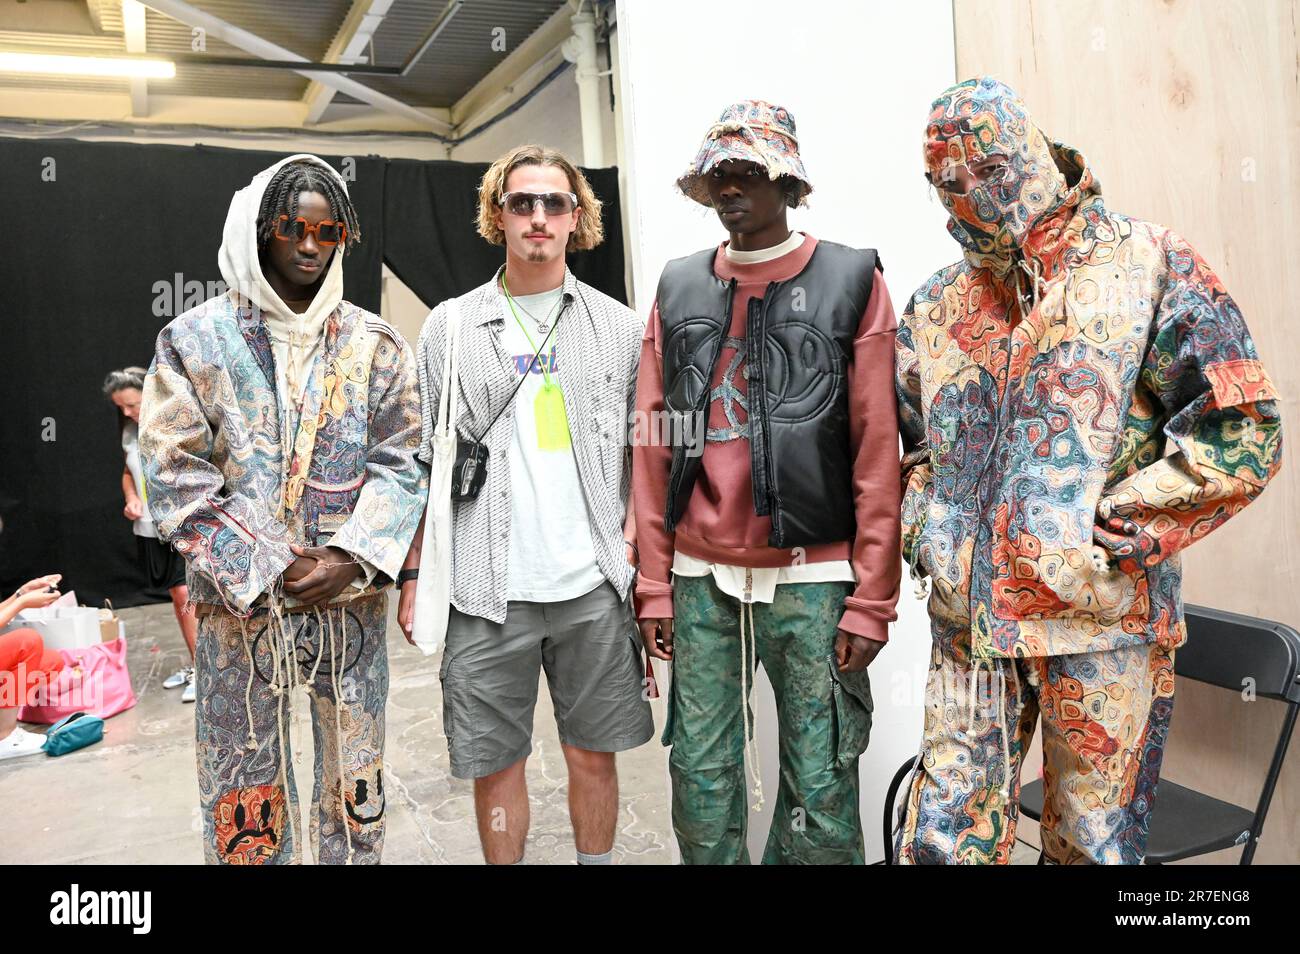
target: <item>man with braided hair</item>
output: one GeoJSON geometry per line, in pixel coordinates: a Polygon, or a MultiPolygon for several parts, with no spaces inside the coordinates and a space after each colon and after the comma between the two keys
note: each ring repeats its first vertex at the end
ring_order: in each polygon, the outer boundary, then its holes
{"type": "Polygon", "coordinates": [[[314,854],[321,863],[378,863],[384,837],[384,711],[389,681],[385,643],[388,585],[397,575],[418,522],[428,473],[416,456],[421,428],[412,350],[387,323],[343,299],[343,254],[361,236],[356,213],[340,175],[317,157],[298,155],[279,161],[234,195],[218,259],[228,291],[179,316],[162,331],[144,388],[140,440],[148,497],[158,530],[186,559],[189,588],[199,621],[196,655],[198,773],[206,860],[210,863],[254,864],[299,862],[298,810],[287,735],[292,690],[304,685],[311,699],[315,757],[310,830],[314,854]]]}

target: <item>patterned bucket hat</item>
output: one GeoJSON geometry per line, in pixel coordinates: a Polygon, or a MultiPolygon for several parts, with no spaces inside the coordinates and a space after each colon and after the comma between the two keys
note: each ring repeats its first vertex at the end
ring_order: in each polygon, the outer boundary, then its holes
{"type": "Polygon", "coordinates": [[[727,160],[752,161],[766,168],[770,179],[775,180],[784,175],[791,176],[803,184],[798,199],[790,202],[791,207],[803,204],[812,187],[800,158],[794,118],[786,109],[761,100],[748,100],[729,105],[707,133],[695,159],[687,170],[677,181],[678,188],[688,197],[705,206],[711,205],[704,177],[715,165],[727,160]]]}

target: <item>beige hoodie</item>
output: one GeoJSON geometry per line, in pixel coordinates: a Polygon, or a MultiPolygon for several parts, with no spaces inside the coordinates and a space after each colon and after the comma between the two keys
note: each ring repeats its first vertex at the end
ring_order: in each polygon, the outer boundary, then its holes
{"type": "MultiPolygon", "coordinates": [[[[336,251],[327,267],[325,277],[307,311],[297,315],[282,300],[266,280],[258,256],[256,219],[267,185],[278,170],[290,162],[305,160],[323,167],[339,181],[346,193],[346,183],[334,169],[318,157],[306,154],[295,154],[282,159],[256,175],[247,186],[235,193],[226,220],[219,255],[219,268],[230,293],[251,302],[259,308],[267,329],[275,361],[277,389],[283,422],[283,434],[294,435],[297,429],[297,408],[309,379],[314,361],[323,347],[325,323],[343,299],[343,256],[336,251]]],[[[364,574],[353,584],[362,589],[373,580],[377,569],[366,560],[358,560],[364,574]]]]}
{"type": "Polygon", "coordinates": [[[230,291],[258,306],[266,325],[275,360],[277,385],[282,408],[290,410],[301,400],[313,363],[323,344],[325,323],[343,298],[343,256],[335,251],[317,294],[306,312],[297,315],[282,300],[266,280],[259,260],[256,231],[256,219],[267,185],[278,170],[288,163],[305,160],[324,168],[340,182],[346,193],[346,183],[332,167],[317,157],[305,154],[295,154],[282,159],[256,175],[247,186],[235,193],[226,220],[219,255],[219,269],[230,291]]]}

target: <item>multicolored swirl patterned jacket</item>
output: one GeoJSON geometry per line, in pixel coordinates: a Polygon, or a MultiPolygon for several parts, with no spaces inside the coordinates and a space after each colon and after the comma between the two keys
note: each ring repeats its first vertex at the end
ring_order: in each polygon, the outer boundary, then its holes
{"type": "MultiPolygon", "coordinates": [[[[931,578],[930,613],[935,626],[970,626],[974,657],[1032,657],[1091,652],[1151,641],[1171,649],[1184,641],[1179,551],[1225,522],[1259,494],[1280,465],[1281,429],[1276,392],[1259,360],[1241,313],[1210,266],[1174,231],[1110,211],[1082,155],[1061,143],[1041,141],[1061,178],[1056,190],[1022,160],[1034,150],[1023,145],[1006,179],[1023,174],[1024,192],[1007,200],[973,190],[970,202],[944,197],[954,217],[948,228],[966,248],[964,259],[933,274],[906,306],[896,340],[896,381],[904,443],[903,555],[915,574],[931,578]],[[979,222],[1013,222],[1010,237],[1006,228],[978,229],[979,222]]],[[[937,100],[926,145],[970,163],[1003,133],[937,100]],[[975,144],[963,156],[944,134],[975,144]]]]}
{"type": "Polygon", "coordinates": [[[273,354],[264,324],[243,300],[220,295],[183,314],[162,329],[144,391],[140,439],[149,505],[161,533],[187,560],[192,600],[223,605],[243,616],[294,559],[289,543],[338,546],[395,579],[418,523],[427,492],[427,469],[415,458],[420,436],[420,407],[412,351],[396,331],[378,317],[343,300],[326,321],[324,348],[313,365],[289,455],[282,440],[273,354]]]}

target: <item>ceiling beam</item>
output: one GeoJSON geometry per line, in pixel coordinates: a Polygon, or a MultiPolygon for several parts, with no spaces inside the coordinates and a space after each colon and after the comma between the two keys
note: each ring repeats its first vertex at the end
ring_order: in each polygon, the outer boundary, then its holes
{"type": "MultiPolygon", "coordinates": [[[[144,7],[136,0],[121,0],[121,12],[126,51],[130,53],[147,53],[146,34],[146,16],[144,7]]],[[[132,77],[129,82],[133,117],[140,118],[147,117],[149,113],[148,90],[147,78],[142,77],[132,77]]]]}
{"type": "MultiPolygon", "coordinates": [[[[266,59],[292,60],[307,63],[305,58],[258,35],[205,12],[183,0],[141,0],[145,5],[186,25],[203,29],[209,38],[219,39],[244,51],[266,59]]],[[[381,110],[401,117],[423,129],[444,133],[452,128],[449,124],[413,106],[374,90],[344,75],[304,69],[297,71],[309,79],[365,102],[381,110]]]]}
{"type": "MultiPolygon", "coordinates": [[[[8,120],[35,120],[55,127],[97,122],[126,123],[144,135],[155,126],[205,126],[205,134],[219,140],[221,136],[266,135],[266,130],[283,131],[288,143],[293,135],[329,137],[335,133],[409,136],[425,143],[424,130],[415,130],[407,120],[379,112],[365,104],[334,104],[329,121],[310,128],[303,127],[304,105],[300,100],[255,99],[166,94],[161,84],[151,83],[148,118],[130,118],[131,99],[124,83],[120,92],[98,91],[46,90],[27,87],[0,87],[0,127],[8,120]]],[[[445,108],[434,115],[446,119],[445,108]]],[[[443,151],[441,142],[434,152],[443,151]]]]}
{"type": "Polygon", "coordinates": [[[510,96],[516,92],[515,87],[521,79],[538,71],[546,59],[548,68],[559,62],[559,56],[551,57],[572,33],[572,12],[566,3],[507,55],[485,76],[460,98],[451,108],[451,117],[459,132],[473,127],[466,123],[483,114],[485,109],[498,103],[503,95],[510,96]]]}
{"type": "MultiPolygon", "coordinates": [[[[327,62],[349,63],[358,61],[395,0],[354,0],[342,25],[322,59],[327,62]]],[[[308,106],[305,124],[311,125],[319,123],[338,90],[313,80],[309,84],[302,101],[308,106]]]]}

